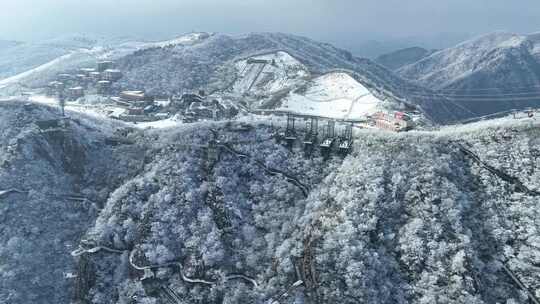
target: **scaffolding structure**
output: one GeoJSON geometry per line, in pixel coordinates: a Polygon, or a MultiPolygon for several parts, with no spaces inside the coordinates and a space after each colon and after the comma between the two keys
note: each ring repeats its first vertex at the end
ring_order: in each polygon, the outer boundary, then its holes
{"type": "Polygon", "coordinates": [[[343,130],[341,135],[339,139],[339,149],[341,153],[343,153],[347,154],[351,150],[353,142],[353,125],[349,123],[343,130]]]}
{"type": "Polygon", "coordinates": [[[297,136],[295,128],[295,117],[291,115],[287,115],[287,126],[285,134],[285,139],[287,143],[287,145],[291,151],[294,146],[295,141],[297,140],[297,136]]]}

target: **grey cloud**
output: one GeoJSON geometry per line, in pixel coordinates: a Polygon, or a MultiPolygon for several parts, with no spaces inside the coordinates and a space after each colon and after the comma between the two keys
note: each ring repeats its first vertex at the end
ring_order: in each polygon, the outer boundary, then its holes
{"type": "Polygon", "coordinates": [[[475,35],[496,30],[505,30],[526,33],[540,30],[540,2],[536,0],[509,1],[504,0],[274,0],[60,0],[3,0],[0,16],[0,37],[23,40],[37,40],[74,32],[115,35],[131,35],[149,38],[169,36],[194,30],[233,33],[257,31],[271,31],[290,32],[351,47],[371,39],[405,39],[409,37],[433,37],[443,33],[463,33],[475,35]]]}

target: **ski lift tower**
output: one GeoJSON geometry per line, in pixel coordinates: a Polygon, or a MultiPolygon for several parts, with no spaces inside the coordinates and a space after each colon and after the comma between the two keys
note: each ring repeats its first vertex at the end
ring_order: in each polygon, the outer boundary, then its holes
{"type": "Polygon", "coordinates": [[[346,155],[351,152],[353,141],[353,136],[352,132],[353,128],[353,124],[351,123],[352,124],[348,124],[342,132],[342,133],[340,137],[339,148],[341,154],[342,152],[342,155],[346,155]]]}
{"type": "Polygon", "coordinates": [[[314,145],[317,143],[318,129],[318,118],[314,117],[310,117],[306,122],[306,134],[303,141],[304,145],[304,151],[306,156],[310,156],[312,154],[314,145]]]}
{"type": "Polygon", "coordinates": [[[58,95],[58,99],[59,105],[61,112],[61,116],[64,117],[65,117],[65,108],[66,98],[64,94],[63,93],[59,93],[58,95]]]}
{"type": "Polygon", "coordinates": [[[321,152],[325,158],[329,158],[332,148],[332,147],[335,141],[335,121],[331,120],[329,120],[323,134],[323,139],[320,145],[321,151],[321,152]]]}
{"type": "Polygon", "coordinates": [[[287,116],[287,127],[285,133],[285,139],[287,143],[287,145],[291,151],[297,138],[295,127],[295,118],[293,115],[289,114],[287,116]]]}
{"type": "Polygon", "coordinates": [[[210,170],[219,159],[220,149],[218,145],[218,141],[215,139],[211,139],[208,144],[206,148],[206,170],[210,170]]]}

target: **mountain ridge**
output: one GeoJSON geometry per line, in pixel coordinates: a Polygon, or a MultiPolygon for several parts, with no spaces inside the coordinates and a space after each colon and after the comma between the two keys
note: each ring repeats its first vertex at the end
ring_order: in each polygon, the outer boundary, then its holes
{"type": "Polygon", "coordinates": [[[404,78],[431,89],[479,116],[500,112],[525,109],[530,107],[539,108],[538,99],[540,83],[540,63],[538,53],[539,42],[536,37],[505,32],[496,32],[472,39],[450,48],[438,51],[414,63],[404,66],[397,70],[397,74],[404,78]]]}
{"type": "Polygon", "coordinates": [[[428,50],[424,48],[418,47],[409,47],[381,55],[376,58],[375,61],[380,64],[394,71],[402,67],[416,62],[436,52],[436,50],[428,50]]]}
{"type": "Polygon", "coordinates": [[[279,33],[253,33],[240,36],[232,36],[217,34],[198,44],[189,47],[150,49],[135,53],[118,60],[118,66],[127,73],[120,83],[122,87],[142,88],[149,92],[180,93],[184,91],[203,89],[213,92],[225,88],[234,81],[234,62],[257,55],[282,51],[286,52],[307,66],[313,76],[321,75],[333,71],[344,71],[348,73],[382,99],[388,99],[397,104],[401,103],[417,106],[437,123],[445,123],[467,117],[468,113],[444,98],[432,98],[412,98],[406,89],[423,92],[429,96],[429,90],[404,81],[385,68],[368,59],[354,57],[351,53],[334,47],[329,44],[317,42],[301,36],[279,33]],[[207,75],[203,79],[200,75],[207,75]]]}

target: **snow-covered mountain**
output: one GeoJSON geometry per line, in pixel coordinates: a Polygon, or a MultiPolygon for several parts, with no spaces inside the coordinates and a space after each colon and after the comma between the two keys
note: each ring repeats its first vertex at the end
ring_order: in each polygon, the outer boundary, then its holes
{"type": "Polygon", "coordinates": [[[442,90],[441,95],[454,95],[455,102],[477,114],[487,114],[514,108],[521,109],[531,106],[538,107],[537,98],[539,94],[540,78],[540,62],[539,57],[540,41],[537,35],[521,35],[510,33],[496,32],[460,44],[454,47],[439,51],[426,58],[401,68],[396,72],[402,77],[413,81],[423,86],[436,90],[442,90]]]}
{"type": "MultiPolygon", "coordinates": [[[[136,41],[128,38],[116,39],[73,38],[47,42],[52,46],[63,46],[61,54],[37,67],[0,81],[0,90],[6,95],[13,95],[26,87],[39,88],[55,78],[58,73],[72,72],[82,67],[93,67],[98,60],[113,59],[116,67],[123,71],[124,76],[115,86],[115,90],[144,90],[151,95],[171,95],[203,89],[209,93],[221,92],[238,94],[242,102],[255,108],[278,109],[292,92],[307,86],[319,76],[334,72],[347,74],[387,107],[394,109],[415,108],[424,113],[427,118],[436,123],[449,123],[477,117],[515,107],[515,103],[483,101],[467,103],[424,87],[432,84],[431,77],[437,79],[441,65],[433,64],[433,72],[425,82],[417,79],[405,80],[382,66],[369,60],[355,57],[348,52],[304,37],[278,33],[257,33],[240,36],[231,36],[220,34],[192,33],[171,40],[159,42],[136,41]]],[[[490,44],[500,45],[512,50],[521,43],[495,35],[474,47],[461,47],[465,49],[483,49],[490,44]]],[[[419,62],[430,62],[431,58],[439,58],[446,50],[434,54],[419,62]]],[[[494,69],[504,69],[505,63],[490,62],[494,69]]],[[[469,66],[469,55],[460,55],[466,63],[457,66],[469,66]]],[[[415,64],[400,68],[400,73],[406,69],[413,69],[415,64]]],[[[449,55],[445,62],[450,63],[453,57],[449,55]]],[[[528,106],[527,102],[520,102],[520,106],[528,106]]],[[[486,81],[493,81],[492,77],[485,77],[486,81]]],[[[466,54],[474,53],[470,50],[466,54]]]]}
{"type": "Polygon", "coordinates": [[[0,87],[21,85],[28,87],[39,87],[44,85],[55,78],[57,74],[75,71],[80,68],[95,66],[98,61],[105,60],[114,60],[144,49],[166,47],[174,45],[189,45],[207,37],[207,33],[192,33],[169,40],[155,42],[136,39],[129,37],[97,37],[81,35],[70,35],[35,43],[21,43],[11,47],[0,49],[0,87]]]}
{"type": "Polygon", "coordinates": [[[308,67],[284,51],[279,51],[272,53],[264,54],[237,61],[236,66],[237,76],[231,87],[224,91],[226,95],[230,96],[229,92],[241,95],[240,100],[244,101],[249,98],[253,101],[251,108],[266,110],[270,109],[308,115],[339,119],[361,119],[383,109],[384,102],[377,98],[363,85],[345,72],[330,72],[321,76],[312,76],[308,67]]]}
{"type": "Polygon", "coordinates": [[[402,67],[416,62],[426,57],[435,52],[434,50],[429,50],[419,47],[412,47],[408,48],[402,49],[381,55],[375,59],[376,62],[386,67],[391,70],[396,70],[402,67]]]}
{"type": "Polygon", "coordinates": [[[310,78],[310,72],[308,68],[295,58],[283,51],[279,51],[262,55],[254,56],[236,62],[236,79],[232,87],[232,91],[241,94],[271,95],[288,88],[292,88],[306,80],[310,78]]]}
{"type": "MultiPolygon", "coordinates": [[[[383,67],[367,59],[356,58],[346,51],[338,49],[328,44],[314,41],[304,37],[279,33],[256,33],[242,36],[232,36],[216,34],[201,42],[190,46],[177,46],[166,48],[146,49],[124,57],[117,61],[117,66],[125,72],[125,77],[118,83],[122,88],[142,89],[155,94],[172,94],[204,89],[210,92],[237,90],[247,90],[252,84],[249,80],[261,75],[266,76],[274,73],[273,79],[285,82],[274,96],[257,89],[256,85],[252,86],[255,95],[266,95],[270,98],[262,103],[271,106],[279,105],[279,101],[288,94],[289,85],[295,83],[302,78],[294,71],[298,64],[290,64],[292,79],[287,80],[282,77],[288,72],[274,65],[257,63],[251,64],[244,70],[239,65],[245,66],[248,59],[256,59],[262,56],[278,56],[284,54],[296,61],[302,65],[309,79],[332,72],[347,73],[379,99],[399,107],[405,105],[416,106],[435,122],[443,123],[469,117],[470,113],[446,99],[434,97],[431,91],[405,81],[383,67]],[[412,88],[417,92],[424,92],[429,98],[407,96],[407,90],[412,88]],[[259,69],[267,69],[267,73],[259,69]],[[238,82],[244,78],[243,84],[238,82]],[[280,75],[274,74],[281,70],[280,75]]],[[[279,88],[279,83],[267,78],[260,83],[268,82],[274,89],[279,88]]]]}
{"type": "MultiPolygon", "coordinates": [[[[197,123],[164,130],[130,131],[119,124],[68,113],[65,127],[45,120],[59,118],[53,109],[13,101],[0,103],[0,300],[10,304],[87,302],[96,304],[129,303],[349,303],[526,303],[526,295],[518,289],[502,267],[510,269],[533,293],[540,297],[540,278],[535,266],[540,264],[540,245],[537,201],[540,189],[538,122],[506,120],[432,132],[396,134],[367,131],[357,132],[353,153],[345,158],[335,156],[326,161],[317,153],[308,159],[299,151],[290,151],[273,139],[271,123],[262,121],[248,128],[232,123],[197,123]]],[[[356,95],[354,83],[347,79],[351,86],[342,90],[356,95]]]]}
{"type": "Polygon", "coordinates": [[[439,51],[420,61],[402,68],[398,71],[401,76],[420,82],[425,85],[437,89],[443,89],[448,88],[465,90],[470,89],[481,89],[487,87],[497,87],[509,89],[516,85],[535,85],[538,81],[538,64],[534,59],[533,52],[535,44],[526,36],[510,33],[497,32],[468,41],[451,48],[439,51]]]}
{"type": "Polygon", "coordinates": [[[87,50],[99,45],[106,44],[106,39],[101,39],[84,35],[67,35],[53,39],[36,42],[4,42],[0,43],[0,79],[14,76],[20,73],[26,72],[39,66],[43,65],[67,54],[83,49],[87,50]]]}

